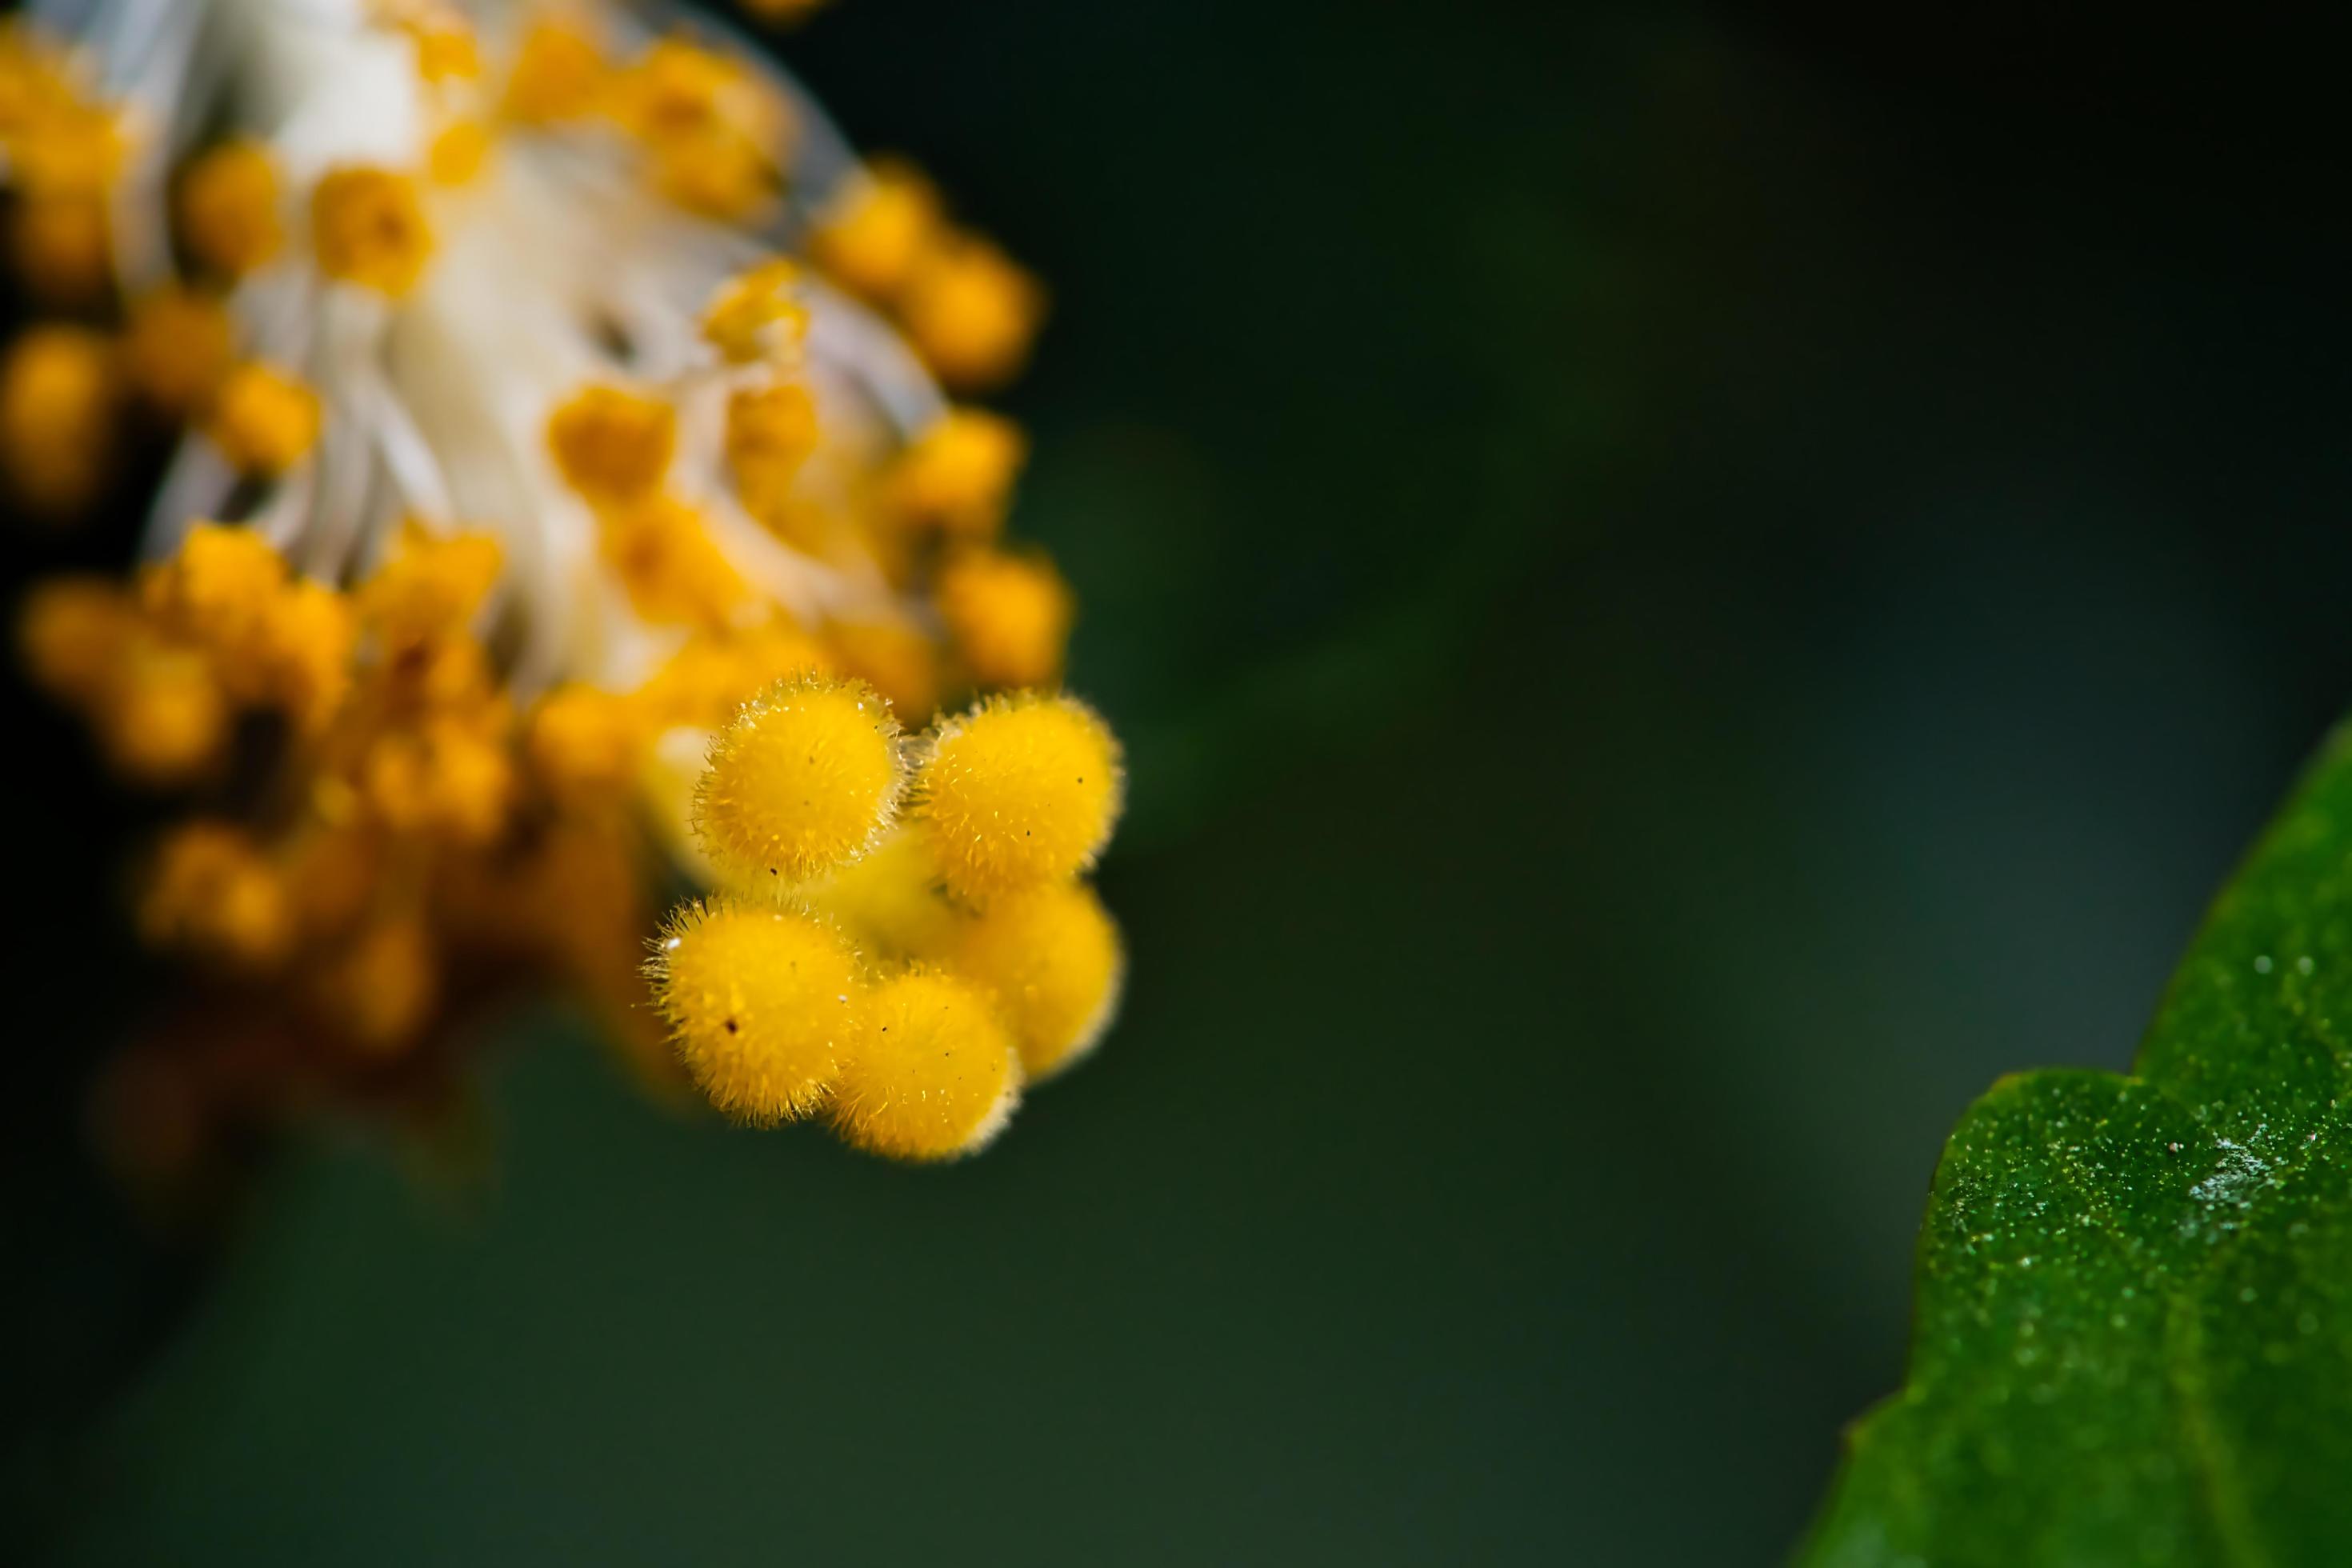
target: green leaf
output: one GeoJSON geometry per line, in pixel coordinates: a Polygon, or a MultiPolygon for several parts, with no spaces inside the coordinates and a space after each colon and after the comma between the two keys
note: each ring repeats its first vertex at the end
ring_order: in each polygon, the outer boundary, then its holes
{"type": "Polygon", "coordinates": [[[2131,1075],[2053,1069],[2005,1079],[1968,1111],[1948,1143],[1934,1182],[1916,1264],[1917,1306],[1907,1387],[1854,1425],[1844,1465],[1799,1561],[1811,1568],[2097,1568],[2109,1564],[2352,1564],[2352,727],[2336,734],[2212,910],[2168,992],[2131,1075]]]}

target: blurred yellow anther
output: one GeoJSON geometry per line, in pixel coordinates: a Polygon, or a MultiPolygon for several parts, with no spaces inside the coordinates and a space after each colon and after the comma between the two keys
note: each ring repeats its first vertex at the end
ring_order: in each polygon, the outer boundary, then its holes
{"type": "Polygon", "coordinates": [[[745,1123],[768,1124],[805,1115],[823,1104],[845,1057],[862,1053],[867,1035],[866,997],[856,954],[836,929],[807,913],[715,900],[684,906],[670,918],[647,968],[657,1003],[672,1026],[675,1047],[695,1082],[720,1111],[745,1123]]]}
{"type": "Polygon", "coordinates": [[[431,933],[422,920],[412,916],[395,916],[379,921],[359,934],[320,972],[314,986],[316,1003],[324,1018],[362,1049],[372,1054],[391,1054],[410,1043],[429,1019],[439,991],[440,965],[431,933]]]}
{"type": "Polygon", "coordinates": [[[309,578],[294,581],[275,597],[264,615],[256,643],[252,700],[276,707],[304,731],[319,730],[335,712],[350,686],[350,662],[356,631],[349,600],[327,585],[309,578]]]}
{"type": "Polygon", "coordinates": [[[200,154],[183,176],[178,200],[180,229],[190,254],[200,266],[233,278],[244,275],[274,258],[284,244],[278,180],[268,152],[257,142],[236,140],[200,154]]]}
{"type": "Polygon", "coordinates": [[[97,195],[69,194],[26,195],[15,212],[11,236],[14,263],[32,293],[47,304],[64,308],[83,309],[104,301],[112,280],[111,233],[104,200],[97,195]]]}
{"type": "Polygon", "coordinates": [[[174,829],[160,847],[140,902],[139,918],[142,937],[158,946],[177,947],[241,968],[260,970],[285,958],[295,936],[294,913],[286,879],[241,829],[225,823],[197,819],[174,829]]]}
{"type": "Polygon", "coordinates": [[[33,508],[47,514],[69,514],[89,504],[103,484],[113,447],[113,427],[119,395],[115,357],[108,339],[96,332],[77,327],[44,326],[26,331],[9,349],[0,371],[0,459],[17,495],[33,508]]]}
{"type": "Polygon", "coordinates": [[[941,570],[933,595],[942,620],[969,676],[977,685],[1003,688],[1045,686],[1059,680],[1073,614],[1073,597],[1059,574],[1044,558],[971,550],[954,558],[941,570]]]}
{"type": "Polygon", "coordinates": [[[807,887],[803,895],[811,905],[840,921],[866,948],[894,960],[941,957],[956,941],[961,921],[941,893],[936,870],[919,837],[902,826],[889,833],[870,853],[807,887]]]}
{"type": "Polygon", "coordinates": [[[507,84],[503,110],[508,118],[529,125],[544,126],[583,117],[596,109],[608,75],[603,51],[594,37],[578,26],[552,19],[540,19],[527,28],[519,46],[507,84]]]}
{"type": "Polygon", "coordinates": [[[642,752],[650,739],[629,699],[583,685],[573,684],[558,688],[542,698],[530,715],[526,747],[539,778],[560,798],[573,799],[617,794],[634,780],[642,752]]]}
{"type": "Polygon", "coordinates": [[[242,473],[262,478],[278,477],[309,456],[319,437],[322,413],[317,395],[304,384],[273,366],[249,362],[232,370],[219,386],[205,429],[228,463],[242,473]]]}
{"type": "Polygon", "coordinates": [[[266,539],[246,527],[198,521],[188,528],[174,556],[148,570],[142,581],[142,599],[160,625],[177,636],[215,650],[232,648],[250,641],[288,577],[287,563],[266,539]]]}
{"type": "Polygon", "coordinates": [[[812,252],[818,264],[846,289],[871,300],[886,300],[900,293],[940,236],[942,222],[938,197],[930,184],[910,166],[888,160],[877,160],[850,184],[812,237],[812,252]]]}
{"type": "Polygon", "coordinates": [[[694,507],[672,496],[654,496],[607,512],[601,524],[600,538],[604,558],[625,587],[635,613],[650,623],[719,626],[731,619],[751,592],[724,551],[711,539],[705,521],[694,507]]]}
{"type": "Polygon", "coordinates": [[[128,776],[148,785],[167,786],[187,783],[212,768],[226,738],[230,711],[220,684],[200,653],[140,636],[126,647],[121,665],[91,718],[110,761],[128,776]]]}
{"type": "Polygon", "coordinates": [[[616,110],[625,126],[656,144],[666,139],[688,138],[719,128],[751,129],[772,119],[777,111],[765,101],[765,91],[736,60],[677,37],[657,40],[623,74],[616,110]]]}
{"type": "Polygon", "coordinates": [[[903,320],[916,347],[944,383],[956,389],[986,389],[1010,379],[1024,363],[1045,307],[1043,290],[1034,279],[989,243],[969,237],[933,250],[921,260],[899,300],[903,320]]]}
{"type": "Polygon", "coordinates": [[[904,723],[925,724],[937,710],[940,696],[940,658],[935,644],[920,629],[902,620],[835,621],[827,628],[827,644],[835,665],[845,673],[865,680],[888,700],[904,723]]]}
{"type": "Polygon", "coordinates": [[[660,485],[673,458],[677,437],[675,409],[665,400],[616,386],[599,384],[585,387],[556,408],[550,417],[547,433],[550,449],[565,481],[593,503],[611,504],[643,498],[660,485]]]}
{"type": "Polygon", "coordinates": [[[1118,744],[1098,714],[1072,698],[1022,696],[990,699],[968,714],[945,723],[931,740],[914,788],[914,813],[944,882],[954,894],[976,903],[1067,879],[1090,867],[1108,838],[1122,802],[1121,764],[1118,744]]]}
{"type": "Polygon", "coordinates": [[[950,956],[955,970],[988,994],[1014,1035],[1028,1079],[1041,1079],[1072,1063],[1097,1044],[1116,1010],[1124,959],[1117,929],[1092,889],[1081,884],[1061,884],[1003,898],[958,927],[950,956]]]}
{"type": "Polygon", "coordinates": [[[1027,456],[1027,440],[1018,426],[1007,418],[978,409],[956,407],[934,424],[897,458],[887,479],[887,500],[895,516],[907,526],[934,530],[965,538],[992,538],[1002,529],[1013,484],[1027,456]]]}
{"type": "Polygon", "coordinates": [[[702,850],[721,873],[750,888],[798,884],[860,857],[877,841],[895,817],[903,784],[898,728],[885,701],[861,682],[813,674],[781,681],[749,701],[713,740],[694,801],[694,829],[702,850]]]}
{"type": "Polygon", "coordinates": [[[774,623],[744,632],[724,635],[702,634],[689,638],[632,699],[651,727],[716,728],[727,722],[743,703],[781,679],[828,670],[830,663],[822,646],[787,624],[774,623]]]}
{"type": "Polygon", "coordinates": [[[432,253],[432,237],[414,180],[407,176],[383,168],[358,165],[338,168],[322,176],[312,192],[310,208],[311,233],[317,263],[322,275],[394,298],[404,297],[417,283],[432,253]]]}
{"type": "Polygon", "coordinates": [[[492,838],[505,824],[515,782],[508,753],[499,737],[452,718],[436,718],[417,731],[394,732],[378,741],[370,752],[364,773],[365,798],[383,822],[394,830],[430,833],[461,844],[480,844],[492,838]]]}
{"type": "Polygon", "coordinates": [[[879,984],[871,995],[871,1029],[862,1046],[845,1056],[835,1096],[835,1122],[846,1141],[871,1152],[912,1161],[942,1160],[978,1151],[1003,1129],[1017,1102],[1021,1074],[1011,1037],[982,996],[968,984],[944,973],[919,967],[879,984]]]}
{"type": "Polygon", "coordinates": [[[481,65],[478,45],[473,29],[458,16],[436,8],[419,11],[404,19],[400,27],[408,35],[415,47],[416,70],[420,79],[432,86],[475,79],[480,74],[481,65]]]}
{"type": "Polygon", "coordinates": [[[17,187],[39,198],[64,196],[101,196],[116,179],[125,152],[121,129],[113,111],[95,104],[79,102],[56,106],[39,117],[38,123],[9,144],[10,179],[17,187]]]}
{"type": "Polygon", "coordinates": [[[37,583],[26,596],[18,623],[19,646],[33,682],[62,700],[87,706],[98,703],[123,667],[125,648],[139,630],[139,615],[130,597],[113,580],[68,575],[37,583]]]}
{"type": "Polygon", "coordinates": [[[792,490],[803,465],[816,447],[820,435],[815,400],[805,387],[794,383],[779,383],[739,389],[730,396],[724,446],[737,492],[746,511],[782,536],[790,536],[795,517],[792,490]]]}
{"type": "Polygon", "coordinates": [[[688,211],[720,221],[738,222],[752,218],[779,194],[782,180],[773,159],[758,142],[739,132],[721,127],[668,137],[656,143],[653,152],[656,186],[665,197],[688,211]]]}
{"type": "Polygon", "coordinates": [[[234,329],[225,305],[215,294],[180,284],[168,284],[148,293],[132,306],[122,347],[122,361],[131,384],[160,413],[176,419],[186,419],[205,408],[234,361],[234,329]]]}
{"type": "Polygon", "coordinates": [[[436,185],[457,186],[471,183],[482,171],[493,141],[489,128],[479,120],[466,118],[451,121],[436,132],[428,146],[425,162],[427,176],[436,185]]]}
{"type": "Polygon", "coordinates": [[[730,363],[748,363],[760,360],[772,350],[780,352],[797,349],[807,327],[808,312],[793,293],[800,279],[799,266],[789,258],[776,258],[752,268],[721,286],[706,310],[701,325],[703,336],[730,363]]]}
{"type": "Polygon", "coordinates": [[[401,648],[467,630],[499,578],[503,556],[498,539],[485,532],[436,537],[413,521],[404,528],[397,549],[356,593],[360,618],[388,647],[401,648]]]}

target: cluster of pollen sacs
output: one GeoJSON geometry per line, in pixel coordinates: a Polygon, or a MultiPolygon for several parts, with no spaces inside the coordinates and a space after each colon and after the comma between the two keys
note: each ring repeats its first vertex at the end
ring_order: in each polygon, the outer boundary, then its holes
{"type": "MultiPolygon", "coordinates": [[[[551,983],[588,1000],[650,1084],[696,1087],[725,1114],[758,1125],[822,1114],[857,1147],[912,1160],[967,1152],[1002,1126],[1022,1088],[1089,1049],[1114,1010],[1122,963],[1118,932],[1087,880],[1119,810],[1119,750],[1098,715],[1060,689],[1072,595],[1045,555],[1003,538],[1026,438],[1008,419],[959,401],[1017,373],[1043,311],[1040,289],[902,163],[825,161],[813,106],[740,46],[705,32],[644,29],[610,4],[292,0],[303,19],[271,21],[272,0],[186,0],[188,26],[340,26],[361,61],[398,60],[410,134],[389,153],[372,131],[336,142],[330,64],[306,67],[307,109],[242,125],[231,90],[201,115],[122,89],[107,43],[0,29],[0,163],[16,273],[44,311],[0,360],[0,479],[25,523],[70,524],[115,500],[141,448],[173,450],[132,574],[52,576],[19,606],[20,649],[35,681],[85,719],[115,772],[185,812],[139,853],[134,918],[142,940],[185,963],[194,1002],[107,1075],[99,1125],[137,1174],[168,1176],[242,1133],[322,1102],[443,1114],[487,1001],[551,983]],[[645,953],[663,882],[700,883],[645,953]],[[560,285],[496,268],[544,241],[560,285]],[[567,237],[532,226],[534,191],[580,228],[567,237]]],[[[813,7],[774,0],[746,9],[782,19],[813,7]]]]}

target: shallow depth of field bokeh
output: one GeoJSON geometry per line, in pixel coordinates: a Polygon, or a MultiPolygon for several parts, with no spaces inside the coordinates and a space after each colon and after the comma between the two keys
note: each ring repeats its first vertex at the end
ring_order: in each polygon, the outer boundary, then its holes
{"type": "MultiPolygon", "coordinates": [[[[8,1177],[5,1505],[57,1563],[1764,1563],[1795,1539],[1830,1472],[1839,1425],[1898,1379],[1911,1233],[1943,1132],[1994,1076],[2044,1062],[2120,1066],[2202,901],[2352,688],[2352,506],[2342,385],[2352,342],[2315,49],[2008,1],[1938,25],[1798,6],[1368,5],[1360,0],[839,0],[784,51],[864,144],[908,151],[1054,286],[1054,322],[1013,405],[1037,440],[1020,524],[1055,551],[1083,600],[1073,679],[1129,738],[1134,812],[1102,879],[1134,953],[1127,1012],[1098,1059],[1033,1098],[1014,1136],[969,1166],[914,1171],[647,1106],[561,1012],[520,1017],[485,1086],[483,1170],[417,1175],[395,1151],[324,1132],[291,1151],[226,1234],[169,1247],[141,1231],[80,1156],[76,1086],[156,979],[108,932],[126,825],[69,723],[11,685],[8,1177]]],[[[10,531],[10,575],[87,548],[10,531]]]]}

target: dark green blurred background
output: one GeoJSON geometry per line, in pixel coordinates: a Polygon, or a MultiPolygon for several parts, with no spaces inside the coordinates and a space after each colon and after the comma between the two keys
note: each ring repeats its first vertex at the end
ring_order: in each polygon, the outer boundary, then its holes
{"type": "Polygon", "coordinates": [[[1018,410],[1040,450],[1019,524],[1055,547],[1085,598],[1076,679],[1131,739],[1135,812],[1103,879],[1135,955],[1127,1015],[1097,1062],[1035,1096],[998,1150],[964,1168],[913,1172],[649,1109],[561,1018],[541,1019],[493,1069],[497,1173],[472,1192],[416,1184],[384,1150],[328,1135],[294,1152],[212,1260],[153,1250],[73,1157],[72,1089],[121,1009],[102,824],[71,729],[16,693],[14,1031],[7,1485],[38,1557],[65,1563],[1770,1563],[1797,1535],[1832,1462],[1838,1426],[1899,1376],[1911,1233],[1943,1131],[1995,1075],[2050,1061],[2120,1066],[2204,899],[2347,694],[2352,647],[2341,142],[2325,50],[2243,24],[2000,0],[1942,16],[1690,4],[1635,9],[1353,0],[841,0],[785,50],[863,143],[910,152],[1055,286],[1056,316],[1018,410]]]}

